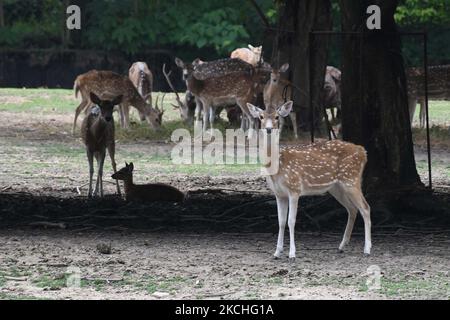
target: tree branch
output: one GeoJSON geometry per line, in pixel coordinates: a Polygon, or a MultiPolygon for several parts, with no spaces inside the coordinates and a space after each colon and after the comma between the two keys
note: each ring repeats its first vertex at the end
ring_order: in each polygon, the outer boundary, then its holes
{"type": "Polygon", "coordinates": [[[263,22],[267,29],[268,28],[270,27],[270,24],[267,18],[257,3],[256,0],[249,0],[251,4],[252,4],[263,22]]]}

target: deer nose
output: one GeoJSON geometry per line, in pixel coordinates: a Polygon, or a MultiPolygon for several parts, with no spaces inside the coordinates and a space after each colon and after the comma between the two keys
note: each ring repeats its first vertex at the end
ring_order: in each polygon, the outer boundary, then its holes
{"type": "Polygon", "coordinates": [[[272,128],[266,128],[267,133],[270,134],[271,134],[272,130],[272,128]]]}
{"type": "Polygon", "coordinates": [[[112,119],[112,117],[108,116],[104,118],[106,119],[105,120],[108,122],[110,122],[112,119]]]}

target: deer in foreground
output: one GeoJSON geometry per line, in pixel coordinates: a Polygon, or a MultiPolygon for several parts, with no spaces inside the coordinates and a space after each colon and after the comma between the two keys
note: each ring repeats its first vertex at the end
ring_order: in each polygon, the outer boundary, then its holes
{"type": "Polygon", "coordinates": [[[185,201],[185,194],[176,188],[162,183],[139,185],[133,184],[133,174],[134,166],[132,162],[129,164],[125,163],[125,167],[121,169],[112,175],[113,179],[124,181],[124,188],[127,201],[150,202],[158,201],[181,202],[185,201]]]}
{"type": "MultiPolygon", "coordinates": [[[[277,107],[281,105],[287,101],[292,99],[292,87],[290,81],[286,80],[281,77],[283,73],[287,72],[289,65],[288,63],[284,63],[279,69],[272,68],[269,81],[266,84],[264,88],[264,102],[266,109],[270,114],[276,111],[277,107]]],[[[296,113],[291,111],[289,115],[293,125],[293,127],[295,138],[298,138],[298,133],[296,117],[296,113]]],[[[282,117],[279,124],[280,130],[280,136],[284,126],[284,118],[282,117]]]]}
{"type": "MultiPolygon", "coordinates": [[[[140,61],[132,64],[129,70],[129,78],[137,89],[139,94],[143,97],[150,106],[152,106],[152,102],[153,82],[153,75],[148,66],[145,62],[140,62],[140,61]]],[[[139,113],[141,121],[145,121],[145,114],[140,112],[139,113]]]]}
{"type": "MultiPolygon", "coordinates": [[[[83,141],[86,147],[87,156],[89,165],[89,186],[88,197],[97,196],[99,191],[102,198],[103,196],[103,169],[107,148],[111,161],[114,172],[116,172],[115,153],[115,138],[114,129],[113,110],[115,106],[121,103],[122,99],[122,95],[118,96],[111,100],[106,100],[100,99],[95,93],[90,93],[90,99],[96,106],[90,109],[89,114],[83,119],[81,132],[83,141]],[[97,168],[98,172],[95,190],[92,192],[92,184],[94,169],[93,161],[95,156],[97,163],[97,168]]],[[[120,196],[120,189],[119,184],[116,180],[117,191],[120,196]]]]}
{"type": "MultiPolygon", "coordinates": [[[[236,104],[240,107],[243,113],[243,120],[246,118],[249,123],[249,128],[253,130],[255,122],[247,107],[247,103],[253,101],[256,94],[257,86],[261,75],[256,68],[249,64],[238,59],[224,59],[211,62],[201,63],[196,59],[192,64],[185,63],[180,59],[176,57],[175,62],[183,71],[183,78],[186,82],[188,90],[192,92],[203,107],[203,131],[206,131],[209,123],[212,129],[215,116],[215,106],[236,104]]],[[[241,128],[246,129],[245,121],[241,122],[241,128]]]]}
{"type": "MultiPolygon", "coordinates": [[[[417,104],[419,101],[420,105],[419,124],[421,128],[425,127],[426,113],[424,78],[423,68],[411,68],[406,71],[408,90],[408,101],[411,126],[412,124],[417,104]]],[[[428,98],[431,100],[450,100],[450,65],[440,65],[438,66],[430,66],[428,69],[428,98]]]]}
{"type": "MultiPolygon", "coordinates": [[[[296,220],[299,196],[323,194],[329,192],[339,203],[345,207],[348,213],[348,221],[339,250],[343,250],[345,246],[349,242],[358,210],[364,219],[365,233],[365,240],[364,253],[369,256],[371,249],[371,227],[370,208],[364,197],[361,189],[362,177],[367,158],[365,149],[361,146],[339,140],[317,142],[307,146],[296,146],[280,147],[279,154],[271,156],[271,142],[265,143],[264,147],[269,159],[279,159],[277,172],[266,177],[269,187],[275,194],[277,203],[279,227],[277,247],[274,256],[279,259],[283,251],[284,233],[286,222],[288,220],[290,243],[289,258],[294,261],[296,254],[294,231],[296,220]]],[[[248,107],[253,116],[261,120],[261,129],[266,137],[279,128],[279,117],[286,117],[291,112],[293,103],[289,101],[270,113],[250,104],[248,107]]]]}
{"type": "Polygon", "coordinates": [[[126,129],[129,125],[128,112],[123,110],[128,109],[130,105],[134,107],[140,112],[144,114],[151,127],[155,130],[161,128],[162,113],[154,109],[150,105],[145,102],[146,98],[143,99],[129,78],[110,71],[102,71],[92,70],[77,77],[74,84],[75,94],[76,98],[80,92],[83,100],[76,109],[73,126],[73,132],[75,132],[76,123],[79,115],[83,110],[87,111],[92,104],[90,97],[91,92],[100,95],[106,93],[115,96],[122,95],[123,98],[119,107],[121,124],[126,129]]]}
{"type": "Polygon", "coordinates": [[[248,48],[239,48],[235,50],[231,53],[230,58],[238,58],[254,66],[258,64],[263,61],[261,57],[262,53],[262,46],[256,47],[251,46],[249,43],[248,48]]]}

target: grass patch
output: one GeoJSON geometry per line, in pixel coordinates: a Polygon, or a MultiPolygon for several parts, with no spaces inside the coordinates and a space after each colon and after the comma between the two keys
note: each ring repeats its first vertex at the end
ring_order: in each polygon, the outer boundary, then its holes
{"type": "Polygon", "coordinates": [[[67,276],[63,274],[62,275],[54,277],[52,277],[48,275],[43,275],[38,278],[33,280],[32,283],[38,287],[41,288],[49,288],[52,290],[57,290],[66,287],[67,276]]]}
{"type": "Polygon", "coordinates": [[[143,288],[150,294],[160,291],[169,293],[173,293],[177,290],[184,284],[188,283],[188,279],[180,276],[174,276],[176,277],[163,278],[159,278],[151,277],[143,283],[138,283],[136,287],[143,288]]]}

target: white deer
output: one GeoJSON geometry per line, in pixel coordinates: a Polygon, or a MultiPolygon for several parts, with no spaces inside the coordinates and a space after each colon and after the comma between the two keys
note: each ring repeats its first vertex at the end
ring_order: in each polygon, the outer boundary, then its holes
{"type": "MultiPolygon", "coordinates": [[[[365,148],[361,146],[339,140],[321,141],[307,146],[298,146],[280,147],[279,155],[270,155],[272,149],[269,142],[264,147],[269,158],[279,160],[277,173],[269,173],[267,180],[269,186],[276,196],[278,212],[279,230],[277,247],[274,256],[279,259],[283,250],[284,232],[289,209],[288,223],[290,236],[290,242],[289,259],[294,260],[296,256],[296,251],[294,234],[299,196],[316,195],[328,192],[342,205],[348,210],[348,220],[343,239],[339,247],[341,251],[349,241],[358,210],[359,210],[364,220],[365,232],[365,242],[364,253],[369,256],[371,249],[371,229],[370,208],[364,197],[361,189],[362,175],[367,159],[365,148]]],[[[278,130],[279,118],[288,116],[292,109],[293,102],[289,101],[270,113],[250,104],[246,104],[253,117],[260,119],[263,132],[266,136],[272,134],[272,130],[278,130]]],[[[271,162],[265,166],[272,166],[271,162]]]]}

